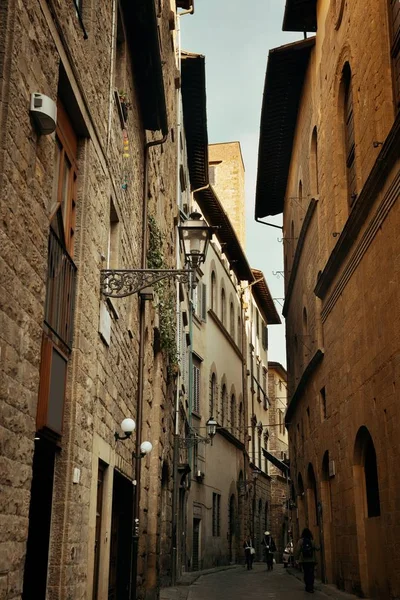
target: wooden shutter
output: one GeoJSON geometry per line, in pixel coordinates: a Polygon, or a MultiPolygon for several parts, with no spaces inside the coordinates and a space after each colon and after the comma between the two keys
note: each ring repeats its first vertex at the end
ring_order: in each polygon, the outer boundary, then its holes
{"type": "Polygon", "coordinates": [[[201,317],[203,321],[206,321],[207,307],[207,288],[206,284],[202,283],[202,290],[201,313],[201,317]]]}
{"type": "Polygon", "coordinates": [[[356,164],[355,163],[355,145],[354,122],[353,100],[352,87],[352,77],[350,68],[347,64],[343,72],[344,84],[344,112],[345,134],[346,162],[347,171],[348,193],[349,203],[351,206],[357,196],[356,164]]]}

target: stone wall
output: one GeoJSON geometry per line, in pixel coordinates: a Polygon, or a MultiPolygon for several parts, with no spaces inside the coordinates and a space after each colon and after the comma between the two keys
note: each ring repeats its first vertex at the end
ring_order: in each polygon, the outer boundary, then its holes
{"type": "MultiPolygon", "coordinates": [[[[393,499],[400,487],[400,471],[394,459],[398,450],[398,412],[394,405],[399,382],[399,355],[400,329],[398,305],[398,271],[397,267],[399,208],[395,201],[398,194],[400,161],[367,195],[368,178],[378,161],[381,145],[374,147],[374,141],[384,142],[394,123],[394,110],[387,8],[385,3],[345,4],[341,25],[335,29],[334,2],[318,2],[318,32],[305,81],[298,117],[286,195],[284,214],[285,235],[298,238],[310,200],[316,197],[317,203],[301,249],[300,260],[287,310],[288,371],[290,396],[298,389],[289,418],[291,473],[296,486],[299,529],[308,524],[316,539],[324,541],[323,576],[347,591],[382,598],[394,598],[400,594],[400,584],[396,560],[387,562],[386,555],[394,551],[398,531],[392,526],[399,518],[393,499]],[[358,200],[349,208],[347,197],[340,87],[342,69],[346,61],[351,65],[355,131],[355,147],[358,200]],[[372,439],[376,453],[380,500],[380,516],[367,518],[365,496],[358,484],[365,475],[362,463],[357,462],[357,442],[366,427],[372,439]],[[315,284],[333,254],[340,265],[332,274],[325,292],[315,295],[315,284]],[[314,126],[318,134],[318,189],[315,183],[310,148],[314,126]],[[318,350],[323,351],[321,362],[305,374],[305,370],[318,350]],[[361,200],[371,206],[367,213],[360,204],[361,200]]],[[[286,287],[292,269],[294,249],[287,245],[285,249],[286,287]]]]}
{"type": "MultiPolygon", "coordinates": [[[[94,440],[101,439],[99,456],[126,476],[132,478],[132,442],[114,444],[114,434],[124,416],[136,416],[138,345],[138,300],[136,296],[105,304],[111,319],[111,337],[109,345],[99,336],[100,273],[107,251],[111,197],[119,220],[118,267],[140,267],[145,134],[128,52],[125,67],[125,89],[130,105],[127,124],[130,147],[129,163],[124,165],[121,126],[114,98],[115,18],[111,4],[84,3],[83,21],[89,37],[85,40],[72,2],[36,2],[7,0],[1,7],[0,58],[0,248],[1,279],[10,283],[0,289],[1,418],[1,519],[3,524],[0,542],[0,589],[7,598],[21,598],[29,510],[47,264],[47,246],[54,165],[55,136],[38,136],[29,118],[30,93],[40,91],[55,100],[59,94],[79,135],[77,220],[75,235],[74,260],[78,269],[73,349],[69,365],[61,449],[56,458],[48,584],[48,599],[85,598],[92,588],[94,531],[97,467],[93,461],[94,440]],[[72,484],[73,468],[80,469],[80,484],[72,484]],[[125,169],[129,173],[127,190],[122,189],[125,169]]],[[[143,439],[149,438],[155,447],[152,456],[143,462],[141,570],[144,594],[151,598],[157,595],[162,463],[171,464],[172,384],[168,385],[164,355],[153,351],[154,308],[148,305],[146,320],[144,416],[143,439]]],[[[150,149],[149,186],[149,211],[156,216],[165,235],[165,258],[172,265],[174,258],[174,218],[176,214],[176,144],[171,133],[163,146],[150,149]]],[[[175,122],[175,56],[169,27],[170,5],[165,1],[159,20],[168,117],[171,130],[175,122]]],[[[102,540],[104,564],[107,568],[101,577],[107,577],[109,541],[102,540]]],[[[164,502],[170,504],[169,484],[164,502]]],[[[148,139],[160,138],[160,133],[148,135],[148,139]]],[[[167,526],[164,535],[171,536],[167,526]]]]}

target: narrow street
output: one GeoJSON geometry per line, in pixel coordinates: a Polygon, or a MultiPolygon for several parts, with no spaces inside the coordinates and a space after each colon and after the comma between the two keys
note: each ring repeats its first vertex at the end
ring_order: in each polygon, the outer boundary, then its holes
{"type": "MultiPolygon", "coordinates": [[[[288,574],[282,565],[276,565],[272,572],[267,572],[265,564],[256,564],[250,572],[244,567],[242,569],[223,571],[200,577],[190,588],[188,600],[269,600],[298,600],[312,596],[305,592],[303,584],[296,578],[288,574]]],[[[312,597],[318,600],[322,600],[328,598],[325,594],[316,591],[312,597]]]]}

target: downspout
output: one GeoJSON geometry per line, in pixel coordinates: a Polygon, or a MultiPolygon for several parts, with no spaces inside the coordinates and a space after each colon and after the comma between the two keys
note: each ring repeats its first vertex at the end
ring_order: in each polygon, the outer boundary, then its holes
{"type": "MultiPolygon", "coordinates": [[[[140,298],[139,313],[139,352],[138,375],[138,383],[136,413],[135,467],[135,474],[136,480],[133,506],[132,525],[132,564],[130,586],[130,599],[135,600],[136,592],[137,568],[139,533],[140,500],[141,482],[141,466],[140,449],[142,434],[143,408],[144,361],[145,315],[145,301],[140,298]]],[[[143,195],[142,228],[142,244],[141,269],[146,269],[147,263],[148,216],[148,199],[149,179],[148,175],[149,159],[149,149],[154,146],[163,144],[168,139],[166,134],[160,139],[148,142],[144,145],[144,172],[143,195]]]]}
{"type": "MultiPolygon", "coordinates": [[[[179,462],[179,405],[180,377],[179,375],[175,398],[173,464],[172,522],[171,523],[172,529],[171,584],[173,587],[176,583],[178,567],[178,525],[179,517],[178,513],[179,507],[179,474],[178,470],[179,462]]],[[[181,121],[182,117],[181,104],[181,81],[176,92],[177,126],[177,167],[176,180],[177,206],[180,207],[180,175],[181,153],[181,121]]],[[[181,74],[181,48],[180,25],[180,17],[186,14],[194,14],[194,4],[193,2],[190,10],[177,13],[177,65],[179,73],[181,74]]],[[[180,318],[179,283],[176,284],[176,317],[178,326],[180,318]]],[[[179,240],[177,244],[176,263],[179,268],[180,265],[179,240]]],[[[191,351],[189,357],[189,378],[192,369],[191,364],[191,351]]],[[[177,340],[178,351],[181,341],[177,340]]],[[[190,312],[190,295],[189,297],[189,314],[190,312]]]]}

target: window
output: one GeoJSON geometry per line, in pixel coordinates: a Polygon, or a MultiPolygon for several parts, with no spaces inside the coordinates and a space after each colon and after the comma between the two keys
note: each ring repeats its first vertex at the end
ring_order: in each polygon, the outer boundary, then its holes
{"type": "Polygon", "coordinates": [[[231,399],[231,404],[230,419],[231,429],[231,433],[234,434],[234,430],[236,423],[236,401],[235,396],[236,395],[232,394],[231,399]]]}
{"type": "Polygon", "coordinates": [[[57,125],[55,143],[55,153],[53,191],[48,247],[48,269],[47,273],[44,327],[41,356],[39,394],[37,412],[37,430],[46,428],[59,435],[63,434],[62,429],[68,360],[72,347],[72,334],[76,273],[76,268],[72,259],[74,248],[76,209],[77,163],[78,140],[61,101],[57,105],[57,125]]]}
{"type": "Polygon", "coordinates": [[[241,318],[239,314],[237,322],[237,334],[238,346],[241,351],[242,348],[242,331],[241,318]]]}
{"type": "Polygon", "coordinates": [[[225,424],[225,416],[227,401],[227,392],[226,385],[224,384],[222,385],[221,396],[220,417],[221,426],[225,424]]]}
{"type": "Polygon", "coordinates": [[[321,409],[322,419],[326,419],[327,417],[327,412],[326,395],[326,391],[324,386],[320,391],[320,395],[321,409]]]}
{"type": "Polygon", "coordinates": [[[206,299],[206,294],[207,292],[206,285],[199,281],[197,285],[193,292],[193,309],[194,313],[197,317],[203,321],[207,320],[206,319],[206,312],[207,308],[206,299]]]}
{"type": "Polygon", "coordinates": [[[117,213],[112,199],[110,199],[110,207],[109,230],[108,234],[107,255],[107,269],[114,269],[118,268],[118,260],[119,238],[119,221],[117,213]]]}
{"type": "Polygon", "coordinates": [[[371,437],[366,444],[365,453],[365,464],[364,462],[367,503],[368,518],[380,516],[380,508],[379,485],[377,468],[376,453],[371,437]]]}
{"type": "Polygon", "coordinates": [[[200,361],[193,357],[193,411],[200,415],[200,361]]]}
{"type": "Polygon", "coordinates": [[[221,535],[220,530],[220,524],[221,502],[221,495],[217,493],[213,493],[212,526],[212,534],[214,537],[218,537],[221,535]]]}
{"type": "Polygon", "coordinates": [[[262,323],[262,345],[264,350],[267,350],[268,348],[268,329],[266,324],[262,323]]]}
{"type": "Polygon", "coordinates": [[[234,340],[235,337],[235,321],[234,306],[232,301],[230,304],[230,334],[234,340]]]}
{"type": "Polygon", "coordinates": [[[314,127],[312,135],[311,144],[310,169],[311,191],[312,195],[315,196],[319,194],[319,186],[318,163],[318,148],[317,129],[318,128],[314,127]]]}
{"type": "Polygon", "coordinates": [[[221,321],[224,326],[226,323],[226,304],[225,295],[225,291],[222,287],[221,294],[221,321]]]}
{"type": "Polygon", "coordinates": [[[397,0],[390,0],[390,6],[389,8],[390,12],[389,16],[391,32],[391,53],[393,69],[395,104],[398,110],[400,106],[400,2],[397,0]]]}
{"type": "Polygon", "coordinates": [[[265,394],[267,394],[267,371],[264,366],[263,368],[262,379],[262,388],[265,394]]]}
{"type": "Polygon", "coordinates": [[[258,444],[257,448],[258,452],[258,460],[257,465],[261,470],[262,468],[262,430],[260,427],[258,430],[258,444]]]}
{"type": "Polygon", "coordinates": [[[238,433],[238,437],[240,440],[244,439],[244,431],[243,426],[244,428],[243,417],[243,405],[244,404],[240,403],[239,408],[239,421],[238,426],[239,430],[238,433]]]}
{"type": "Polygon", "coordinates": [[[354,118],[353,103],[352,76],[350,66],[346,62],[342,74],[343,98],[343,110],[344,130],[346,161],[348,196],[349,205],[351,206],[357,197],[357,184],[356,175],[355,152],[354,118]]]}
{"type": "Polygon", "coordinates": [[[260,324],[259,313],[257,309],[256,311],[256,333],[257,337],[259,337],[260,329],[260,324]]]}
{"type": "Polygon", "coordinates": [[[211,308],[215,313],[217,310],[217,291],[216,276],[214,271],[212,271],[211,276],[211,308]]]}
{"type": "Polygon", "coordinates": [[[261,399],[260,380],[260,372],[261,366],[259,361],[257,361],[256,368],[257,386],[257,399],[260,403],[261,399]]]}
{"type": "Polygon", "coordinates": [[[127,60],[127,48],[125,31],[123,19],[120,8],[118,6],[117,17],[117,29],[116,36],[115,59],[115,86],[117,89],[119,94],[126,93],[126,74],[127,70],[126,66],[127,60]]]}
{"type": "Polygon", "coordinates": [[[216,181],[216,166],[214,165],[209,165],[209,183],[214,186],[216,181]]]}
{"type": "Polygon", "coordinates": [[[210,416],[214,416],[215,404],[216,396],[217,392],[216,377],[215,373],[212,373],[210,383],[210,395],[209,408],[209,412],[210,416]]]}

